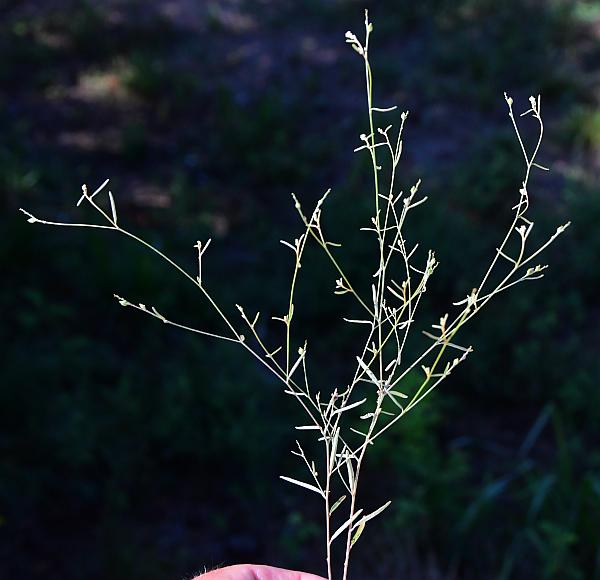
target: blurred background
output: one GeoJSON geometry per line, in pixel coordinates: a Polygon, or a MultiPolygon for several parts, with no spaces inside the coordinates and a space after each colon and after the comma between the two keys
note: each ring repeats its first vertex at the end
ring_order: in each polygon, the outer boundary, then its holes
{"type": "MultiPolygon", "coordinates": [[[[361,499],[368,504],[388,496],[394,504],[356,544],[354,579],[600,579],[600,301],[600,185],[600,2],[579,0],[377,0],[153,0],[0,0],[0,157],[2,360],[0,367],[0,576],[8,580],[59,579],[163,580],[189,578],[207,566],[254,561],[324,573],[320,505],[309,495],[278,480],[279,473],[299,477],[301,468],[290,455],[301,416],[293,400],[240,350],[185,334],[116,304],[112,293],[152,305],[177,321],[219,330],[207,304],[161,262],[126,239],[108,233],[29,226],[16,210],[25,207],[41,218],[72,220],[88,215],[75,205],[83,182],[93,189],[109,176],[123,222],[195,271],[195,240],[214,238],[205,260],[205,280],[234,318],[236,301],[269,315],[282,313],[291,269],[289,252],[277,242],[302,233],[289,194],[295,191],[307,207],[332,186],[325,217],[332,240],[345,240],[342,261],[359,284],[370,284],[365,237],[355,231],[372,215],[368,156],[351,153],[366,125],[362,62],[344,42],[345,30],[363,33],[363,8],[368,4],[375,27],[372,52],[378,104],[409,109],[399,183],[405,191],[421,176],[429,206],[414,212],[408,236],[435,250],[440,263],[423,304],[422,328],[448,310],[448,302],[464,296],[481,276],[505,229],[523,172],[523,162],[506,113],[503,90],[513,95],[518,112],[528,107],[528,95],[541,93],[547,132],[540,159],[552,172],[537,172],[531,185],[532,213],[540,239],[569,218],[574,225],[544,257],[552,265],[546,278],[502,295],[462,336],[476,351],[433,396],[374,447],[366,468],[361,499]]],[[[312,339],[314,379],[326,385],[342,381],[355,344],[339,318],[350,303],[332,295],[335,273],[316,250],[306,259],[296,312],[302,312],[301,332],[312,339]]],[[[525,135],[534,139],[534,126],[524,124],[525,135]]],[[[261,329],[275,342],[276,328],[261,329]]]]}

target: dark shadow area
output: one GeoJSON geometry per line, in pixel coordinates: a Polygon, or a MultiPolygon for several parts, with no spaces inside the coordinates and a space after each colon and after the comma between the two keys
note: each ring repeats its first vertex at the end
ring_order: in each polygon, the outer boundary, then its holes
{"type": "MultiPolygon", "coordinates": [[[[545,238],[559,224],[571,219],[572,228],[544,258],[551,266],[545,279],[506,293],[465,332],[461,343],[474,345],[474,355],[429,399],[372,449],[360,498],[368,505],[390,497],[393,505],[357,544],[353,580],[600,579],[600,374],[599,349],[600,235],[600,3],[590,0],[439,0],[358,2],[354,0],[89,1],[25,0],[0,3],[0,227],[3,232],[0,345],[0,577],[10,579],[177,580],[217,565],[253,561],[324,574],[320,504],[277,478],[298,471],[292,450],[303,415],[275,380],[236,347],[197,338],[117,306],[113,293],[154,306],[178,320],[218,332],[221,324],[198,294],[150,254],[111,233],[50,229],[25,224],[19,206],[48,219],[78,220],[92,215],[75,206],[83,182],[94,188],[108,176],[124,222],[194,271],[196,239],[213,238],[204,275],[232,318],[238,302],[268,318],[284,311],[291,268],[288,252],[279,242],[302,233],[289,192],[296,192],[307,208],[331,186],[324,218],[332,238],[345,242],[340,259],[361,288],[369,289],[371,249],[357,231],[373,215],[368,159],[352,153],[367,123],[361,63],[344,41],[345,30],[362,31],[364,4],[369,5],[374,29],[372,56],[378,102],[409,110],[399,184],[407,191],[420,177],[429,202],[407,227],[410,238],[436,250],[440,265],[429,285],[420,329],[436,320],[479,279],[504,233],[524,169],[506,110],[504,90],[524,109],[528,95],[541,93],[547,133],[540,160],[553,170],[535,175],[531,188],[536,237],[545,238]]],[[[315,248],[304,263],[296,310],[303,313],[298,332],[311,338],[315,378],[325,389],[344,380],[355,337],[339,319],[349,304],[332,295],[336,273],[315,248]]],[[[276,327],[265,323],[264,332],[275,341],[276,327]]]]}

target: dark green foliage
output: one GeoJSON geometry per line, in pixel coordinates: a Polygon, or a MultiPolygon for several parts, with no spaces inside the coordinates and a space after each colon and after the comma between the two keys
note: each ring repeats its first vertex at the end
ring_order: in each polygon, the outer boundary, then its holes
{"type": "MultiPolygon", "coordinates": [[[[81,180],[92,184],[110,176],[126,222],[194,270],[193,242],[214,236],[207,266],[211,288],[228,307],[238,302],[270,314],[281,315],[291,262],[279,242],[302,232],[287,195],[296,190],[308,206],[331,185],[323,219],[331,240],[344,242],[341,259],[358,286],[368,293],[372,259],[368,233],[354,234],[372,215],[365,158],[349,155],[365,122],[356,70],[342,58],[329,68],[302,60],[301,50],[285,61],[296,36],[280,38],[288,27],[310,34],[327,49],[325,32],[340,29],[330,45],[343,49],[343,31],[362,19],[360,2],[305,2],[305,9],[256,7],[268,56],[294,72],[291,79],[279,70],[254,87],[255,60],[232,65],[253,33],[230,31],[222,19],[198,33],[183,32],[133,2],[124,18],[109,18],[93,3],[73,2],[70,11],[42,11],[34,18],[11,12],[0,24],[0,173],[2,246],[0,405],[0,576],[11,578],[176,578],[227,561],[258,560],[320,570],[319,507],[277,481],[279,473],[294,473],[296,464],[287,461],[301,416],[269,376],[237,350],[194,338],[121,308],[111,299],[113,292],[154,305],[178,321],[217,330],[219,322],[203,302],[151,256],[118,237],[27,226],[15,210],[21,205],[49,218],[72,210],[81,180]],[[100,97],[87,103],[76,90],[84,73],[113,71],[125,102],[100,97]],[[94,137],[90,147],[69,144],[69,133],[94,137]]],[[[378,99],[410,108],[400,182],[405,192],[420,176],[428,204],[415,211],[406,232],[426,250],[432,247],[441,263],[427,291],[419,331],[469,292],[497,245],[523,173],[519,151],[504,113],[502,91],[542,93],[549,131],[542,158],[558,170],[536,176],[532,186],[537,240],[568,219],[574,222],[567,235],[544,258],[551,266],[546,279],[506,292],[460,339],[476,350],[449,382],[374,447],[361,500],[372,506],[387,496],[394,501],[387,520],[374,524],[362,560],[436,561],[440,571],[456,570],[463,579],[599,579],[600,505],[598,310],[600,238],[600,190],[597,183],[598,111],[592,75],[599,55],[585,23],[598,22],[591,2],[424,1],[371,3],[378,99]],[[448,136],[451,152],[440,155],[431,143],[448,136]]],[[[344,297],[328,299],[336,275],[312,248],[302,267],[297,308],[299,330],[310,337],[317,362],[311,370],[323,388],[344,382],[347,359],[354,359],[351,330],[338,324],[339,308],[352,308],[344,297]]],[[[274,343],[276,327],[265,321],[263,330],[274,343]]],[[[421,346],[416,335],[408,353],[421,346]]]]}

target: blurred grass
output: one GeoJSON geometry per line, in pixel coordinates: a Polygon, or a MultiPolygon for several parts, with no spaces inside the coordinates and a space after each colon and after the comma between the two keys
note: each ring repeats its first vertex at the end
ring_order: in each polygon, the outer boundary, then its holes
{"type": "MultiPolygon", "coordinates": [[[[0,304],[6,316],[0,331],[4,359],[0,372],[0,574],[17,578],[176,578],[224,561],[255,560],[317,570],[321,564],[318,514],[291,490],[281,488],[276,475],[295,470],[287,456],[298,411],[268,376],[228,347],[195,340],[119,309],[110,299],[114,291],[201,326],[218,323],[161,265],[122,239],[27,227],[15,212],[24,205],[42,216],[70,212],[82,180],[93,184],[110,175],[127,221],[193,268],[192,241],[211,235],[219,240],[208,265],[211,282],[224,303],[256,304],[264,312],[279,312],[289,269],[276,242],[300,230],[287,195],[294,189],[308,204],[328,186],[335,186],[324,218],[334,240],[346,238],[344,258],[353,277],[368,282],[365,241],[349,234],[371,214],[364,160],[349,157],[364,120],[359,68],[342,52],[325,65],[312,54],[343,46],[343,30],[360,27],[362,5],[354,1],[311,1],[301,10],[294,4],[210,3],[206,28],[186,30],[132,1],[119,13],[80,1],[60,11],[40,1],[33,12],[9,7],[0,27],[0,125],[0,173],[3,279],[0,304]]],[[[534,183],[538,235],[571,218],[570,234],[549,255],[549,278],[502,298],[463,338],[477,350],[458,375],[374,450],[364,501],[386,494],[395,501],[392,516],[373,531],[368,549],[356,548],[366,578],[421,577],[432,560],[441,579],[455,570],[460,578],[600,578],[600,490],[597,422],[600,418],[598,327],[600,189],[598,183],[598,10],[597,2],[512,2],[427,0],[417,3],[373,2],[380,99],[411,107],[401,179],[405,190],[421,176],[431,205],[410,224],[410,236],[435,249],[441,263],[427,297],[425,319],[433,318],[450,300],[467,292],[494,248],[520,180],[518,152],[504,116],[502,90],[518,98],[542,91],[549,132],[543,155],[556,170],[534,183]]],[[[335,324],[340,303],[323,300],[335,276],[316,254],[304,266],[298,308],[302,332],[321,337],[315,346],[323,384],[339,381],[352,335],[335,324]]]]}

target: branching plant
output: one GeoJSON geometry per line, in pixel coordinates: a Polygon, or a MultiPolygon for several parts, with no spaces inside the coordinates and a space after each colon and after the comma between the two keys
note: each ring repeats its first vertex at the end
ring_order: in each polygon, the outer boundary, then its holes
{"type": "Polygon", "coordinates": [[[432,250],[421,264],[416,259],[417,244],[407,241],[403,230],[408,216],[428,199],[419,196],[420,180],[406,193],[397,190],[396,179],[403,146],[402,133],[409,112],[401,112],[396,130],[390,123],[381,128],[377,119],[395,112],[397,107],[381,108],[373,103],[373,79],[369,56],[369,45],[373,27],[365,12],[365,41],[348,31],[345,40],[364,62],[369,127],[354,152],[370,156],[374,195],[374,216],[364,230],[370,234],[378,250],[369,296],[361,296],[338,261],[338,246],[325,235],[321,220],[329,189],[308,214],[294,195],[294,204],[305,229],[293,242],[281,241],[292,253],[293,270],[285,314],[272,318],[284,325],[281,344],[268,344],[257,328],[260,313],[251,314],[237,304],[241,320],[229,319],[203,280],[202,263],[211,240],[196,243],[198,274],[191,274],[155,246],[121,226],[113,193],[107,191],[108,204],[98,202],[107,189],[108,179],[91,194],[85,185],[77,205],[88,203],[102,218],[101,223],[72,223],[42,220],[22,209],[30,223],[67,227],[103,229],[123,234],[155,253],[194,285],[222,321],[222,334],[194,328],[168,318],[156,309],[115,295],[118,302],[173,326],[216,339],[237,343],[283,382],[285,393],[295,398],[307,415],[306,423],[295,428],[313,433],[322,446],[321,458],[310,458],[299,441],[292,453],[299,457],[307,475],[299,479],[282,475],[283,480],[321,496],[325,529],[325,548],[328,579],[347,580],[352,549],[367,525],[390,505],[389,501],[367,513],[359,505],[358,491],[363,465],[368,451],[375,441],[421,402],[462,363],[473,349],[456,343],[458,332],[498,294],[520,283],[541,278],[547,266],[536,263],[539,256],[570,224],[564,224],[543,244],[530,250],[530,234],[535,223],[528,218],[530,176],[534,169],[547,170],[536,162],[544,134],[540,97],[530,97],[528,110],[523,113],[537,121],[538,133],[532,147],[525,143],[513,107],[513,99],[505,94],[508,112],[524,161],[524,175],[507,233],[497,248],[483,277],[463,300],[454,303],[454,312],[441,315],[439,322],[424,334],[430,342],[420,355],[411,360],[404,360],[405,346],[423,296],[438,263],[432,250]],[[334,294],[349,294],[364,314],[359,318],[342,318],[347,323],[361,327],[364,341],[348,364],[353,373],[344,388],[320,391],[311,386],[307,373],[308,349],[306,340],[300,348],[293,348],[294,308],[297,283],[307,244],[316,243],[327,256],[336,272],[334,294]],[[342,544],[340,572],[334,574],[333,546],[336,541],[342,544]],[[422,373],[418,387],[407,389],[405,378],[415,370],[422,373]]]}

